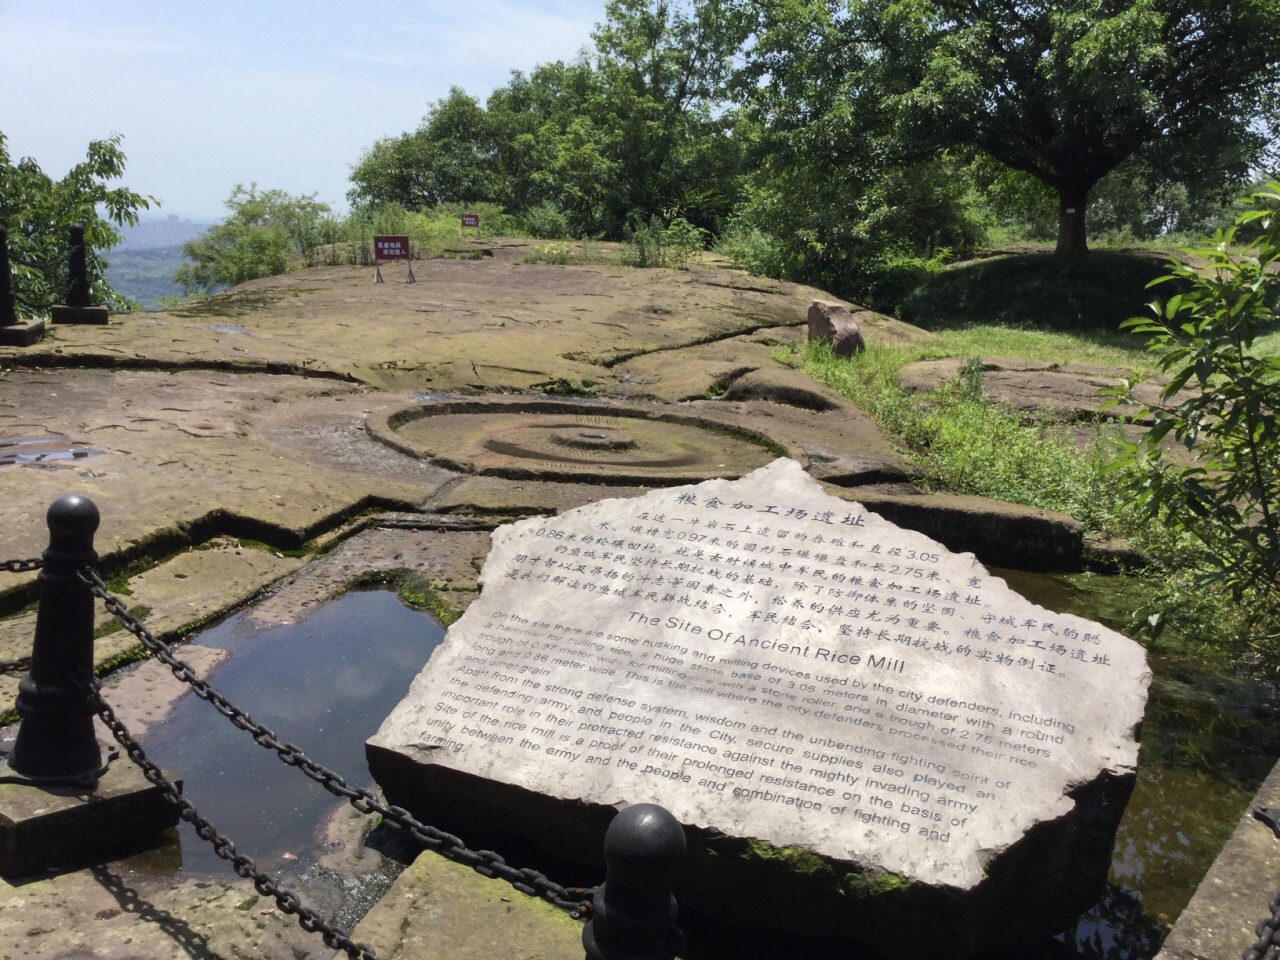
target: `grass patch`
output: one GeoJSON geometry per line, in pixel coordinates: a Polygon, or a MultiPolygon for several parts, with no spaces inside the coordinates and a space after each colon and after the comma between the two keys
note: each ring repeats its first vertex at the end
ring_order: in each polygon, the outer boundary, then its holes
{"type": "Polygon", "coordinates": [[[406,568],[394,568],[389,570],[367,571],[351,583],[353,587],[388,586],[394,589],[402,602],[411,607],[429,612],[446,629],[460,617],[467,603],[458,603],[445,595],[452,591],[448,586],[428,581],[419,574],[406,568]]]}
{"type": "MultiPolygon", "coordinates": [[[[901,300],[899,318],[932,331],[982,324],[998,324],[1015,328],[1107,332],[1119,343],[1126,335],[1116,332],[1121,321],[1145,312],[1145,306],[1152,298],[1146,284],[1169,271],[1164,257],[1139,252],[1095,251],[1084,257],[1061,260],[1051,253],[1019,253],[966,262],[933,273],[901,300]]],[[[1166,288],[1165,297],[1175,291],[1166,288]]]]}
{"type": "Polygon", "coordinates": [[[264,542],[247,538],[238,538],[238,544],[243,549],[248,549],[272,554],[280,557],[295,558],[304,558],[310,556],[312,550],[307,546],[291,549],[280,548],[264,542]]]}
{"type": "Polygon", "coordinates": [[[1013,328],[984,323],[939,331],[935,342],[927,347],[917,349],[911,359],[934,359],[957,356],[1003,357],[1014,356],[1061,366],[1071,363],[1081,363],[1117,367],[1139,376],[1158,371],[1158,358],[1147,352],[1137,338],[1123,333],[1102,331],[1072,332],[1013,328]]]}
{"type": "Polygon", "coordinates": [[[520,262],[527,264],[546,264],[559,265],[582,264],[611,264],[617,262],[617,257],[606,254],[595,241],[588,239],[577,241],[564,241],[534,246],[530,252],[521,257],[520,262]]]}
{"type": "MultiPolygon", "coordinates": [[[[796,365],[836,389],[876,420],[886,435],[920,466],[931,488],[989,497],[1068,513],[1080,522],[1089,536],[1130,539],[1151,562],[1142,575],[1147,587],[1132,599],[1135,606],[1125,632],[1134,637],[1201,650],[1196,656],[1228,657],[1235,666],[1259,675],[1264,658],[1242,628],[1242,610],[1225,592],[1200,589],[1193,574],[1204,562],[1204,547],[1187,534],[1144,519],[1132,501],[1134,473],[1115,466],[1119,451],[1110,439],[1116,428],[1099,422],[1093,441],[1082,450],[1070,438],[1054,432],[1048,419],[1033,420],[986,398],[978,359],[962,365],[959,378],[928,394],[906,395],[897,385],[896,374],[904,363],[930,356],[951,355],[956,344],[966,342],[979,347],[992,345],[973,327],[974,340],[956,340],[949,331],[928,348],[906,349],[872,345],[863,354],[848,360],[833,357],[829,345],[779,349],[774,358],[796,365]]],[[[1053,349],[1068,342],[1063,335],[1012,331],[1010,335],[1048,336],[1044,346],[1053,349]]]]}
{"type": "Polygon", "coordinates": [[[1280,356],[1280,328],[1256,339],[1252,347],[1248,352],[1254,357],[1280,356]]]}
{"type": "Polygon", "coordinates": [[[561,377],[533,384],[529,387],[548,396],[590,398],[598,395],[603,384],[590,377],[584,377],[577,381],[561,377]]]}
{"type": "Polygon", "coordinates": [[[1071,439],[1051,433],[1054,423],[1045,417],[1029,424],[1019,412],[986,399],[978,358],[963,365],[959,379],[925,395],[908,395],[898,387],[896,374],[904,363],[938,352],[937,344],[927,350],[874,346],[849,361],[835,357],[828,345],[814,344],[800,355],[779,350],[778,360],[799,360],[806,372],[842,393],[876,420],[879,425],[922,470],[928,487],[958,493],[976,495],[1069,513],[1093,535],[1114,536],[1126,529],[1126,512],[1118,475],[1107,471],[1112,457],[1109,427],[1100,423],[1095,440],[1082,452],[1071,439]]]}

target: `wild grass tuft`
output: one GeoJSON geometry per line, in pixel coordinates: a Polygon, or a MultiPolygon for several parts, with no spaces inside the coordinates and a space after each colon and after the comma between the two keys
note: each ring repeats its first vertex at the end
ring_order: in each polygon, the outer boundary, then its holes
{"type": "Polygon", "coordinates": [[[806,372],[840,391],[875,420],[921,468],[931,488],[976,495],[1069,513],[1092,534],[1112,537],[1124,529],[1124,507],[1118,477],[1107,471],[1111,458],[1111,428],[1100,424],[1092,441],[1082,451],[1071,437],[1054,432],[1055,422],[1043,416],[1028,423],[1023,414],[986,398],[979,358],[975,356],[961,365],[961,378],[927,394],[909,395],[898,386],[897,373],[905,363],[941,349],[912,350],[874,345],[851,360],[836,358],[828,345],[810,345],[800,360],[806,372]]]}

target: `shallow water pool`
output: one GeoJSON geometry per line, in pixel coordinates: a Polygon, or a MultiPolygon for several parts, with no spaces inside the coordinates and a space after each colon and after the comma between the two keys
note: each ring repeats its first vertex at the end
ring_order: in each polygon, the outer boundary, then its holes
{"type": "MultiPolygon", "coordinates": [[[[232,653],[209,679],[221,693],[279,736],[301,747],[307,756],[339,773],[354,786],[367,787],[372,783],[364,757],[364,744],[402,697],[445,633],[430,615],[405,607],[391,590],[350,592],[298,623],[262,629],[242,612],[199,634],[192,642],[232,653]]],[[[263,748],[191,693],[178,700],[168,720],[152,728],[142,743],[151,758],[184,780],[184,795],[262,869],[272,870],[296,858],[306,862],[320,853],[324,839],[315,834],[339,800],[263,748]]],[[[220,875],[229,869],[186,823],[182,827],[181,873],[188,876],[220,875]]]]}

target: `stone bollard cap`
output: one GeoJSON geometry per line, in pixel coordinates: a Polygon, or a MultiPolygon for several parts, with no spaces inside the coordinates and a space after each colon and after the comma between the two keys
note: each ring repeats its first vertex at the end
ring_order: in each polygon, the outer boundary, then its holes
{"type": "Polygon", "coordinates": [[[650,802],[629,805],[614,818],[607,830],[604,845],[604,856],[611,877],[631,883],[643,877],[668,881],[675,876],[683,861],[686,850],[685,834],[678,820],[662,806],[650,802]]]}
{"type": "Polygon", "coordinates": [[[93,536],[100,524],[100,513],[93,501],[79,494],[65,494],[52,504],[47,513],[47,522],[50,532],[50,549],[59,552],[92,550],[93,536]]]}

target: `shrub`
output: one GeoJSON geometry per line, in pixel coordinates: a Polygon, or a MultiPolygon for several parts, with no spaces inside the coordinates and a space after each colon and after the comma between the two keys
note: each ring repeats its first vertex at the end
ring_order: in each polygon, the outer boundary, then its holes
{"type": "Polygon", "coordinates": [[[636,218],[626,227],[625,236],[626,245],[619,255],[619,261],[625,265],[643,268],[656,267],[671,267],[686,270],[691,261],[705,246],[706,232],[679,216],[665,226],[659,217],[653,216],[647,219],[636,218]]]}
{"type": "Polygon", "coordinates": [[[773,240],[757,227],[735,219],[721,234],[713,247],[716,251],[744,268],[752,275],[777,278],[781,276],[781,254],[773,240]]]}
{"type": "MultiPolygon", "coordinates": [[[[1172,378],[1147,413],[1153,424],[1141,440],[1127,445],[1122,463],[1134,470],[1133,499],[1147,518],[1161,521],[1170,531],[1194,538],[1201,546],[1200,562],[1189,573],[1192,590],[1226,593],[1238,606],[1259,665],[1280,676],[1280,431],[1280,355],[1258,355],[1256,340],[1276,327],[1275,298],[1280,285],[1280,182],[1253,195],[1233,227],[1215,232],[1211,245],[1188,251],[1207,260],[1207,270],[1198,270],[1172,259],[1169,272],[1151,285],[1177,281],[1180,290],[1166,300],[1151,303],[1152,316],[1131,318],[1122,326],[1148,338],[1148,349],[1160,354],[1160,366],[1172,378]],[[1197,456],[1194,466],[1177,466],[1166,461],[1161,444],[1172,438],[1197,456]],[[1237,227],[1261,226],[1252,249],[1244,250],[1236,242],[1237,227]],[[1180,393],[1188,384],[1193,388],[1185,400],[1180,393]]],[[[1121,388],[1115,399],[1133,401],[1131,390],[1121,388]]]]}
{"type": "Polygon", "coordinates": [[[559,207],[547,200],[524,211],[520,218],[524,233],[534,239],[559,240],[568,239],[571,235],[568,218],[559,207]]]}

